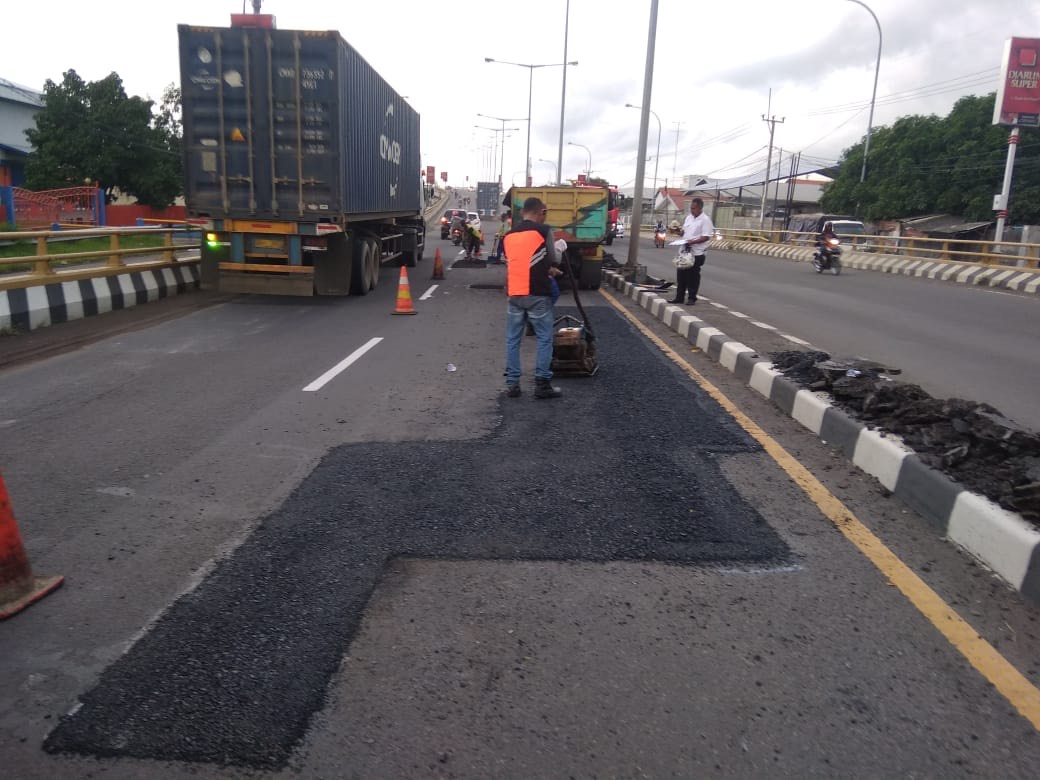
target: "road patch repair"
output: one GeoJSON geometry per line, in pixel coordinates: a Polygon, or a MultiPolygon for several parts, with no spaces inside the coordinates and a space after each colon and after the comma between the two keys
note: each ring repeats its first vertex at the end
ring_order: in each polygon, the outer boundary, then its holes
{"type": "Polygon", "coordinates": [[[877,366],[830,361],[826,353],[786,352],[767,358],[689,313],[685,307],[669,305],[660,293],[625,281],[619,273],[607,272],[608,283],[685,338],[824,441],[838,450],[927,520],[941,533],[959,545],[1035,604],[1040,600],[1040,437],[1007,421],[991,406],[953,399],[932,399],[916,386],[891,382],[877,366]]]}
{"type": "Polygon", "coordinates": [[[192,591],[175,602],[148,632],[106,670],[44,742],[47,752],[235,765],[267,769],[284,768],[326,699],[327,689],[355,635],[371,595],[388,564],[396,558],[588,562],[635,561],[706,567],[780,568],[794,563],[785,542],[725,478],[726,458],[763,451],[709,396],[653,348],[617,313],[604,307],[596,321],[603,370],[597,378],[563,379],[565,406],[535,401],[530,394],[500,401],[501,425],[480,440],[358,444],[334,448],[278,509],[192,591]],[[587,452],[596,447],[596,466],[591,467],[587,452]],[[661,419],[669,420],[667,433],[658,433],[661,419]],[[619,402],[631,412],[617,414],[619,402]]]}

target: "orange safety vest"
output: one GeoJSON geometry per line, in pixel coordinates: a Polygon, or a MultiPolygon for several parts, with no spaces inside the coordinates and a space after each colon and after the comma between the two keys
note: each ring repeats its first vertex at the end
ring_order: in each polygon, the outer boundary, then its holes
{"type": "MultiPolygon", "coordinates": [[[[536,265],[545,260],[546,253],[545,240],[539,231],[531,229],[508,232],[502,239],[508,264],[507,273],[507,292],[508,296],[549,295],[548,272],[546,273],[545,289],[532,289],[532,271],[536,265]]],[[[536,287],[542,288],[542,284],[536,287]]]]}

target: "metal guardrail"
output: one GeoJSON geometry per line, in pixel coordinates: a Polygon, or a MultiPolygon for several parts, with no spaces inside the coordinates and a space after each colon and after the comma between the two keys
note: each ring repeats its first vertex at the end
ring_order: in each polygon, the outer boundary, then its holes
{"type": "MultiPolygon", "coordinates": [[[[838,234],[845,244],[857,251],[905,257],[911,257],[948,262],[965,262],[986,265],[1017,265],[1022,261],[1022,268],[1040,268],[1040,243],[1001,242],[965,239],[940,239],[900,236],[849,235],[838,234]]],[[[814,246],[817,233],[779,230],[740,228],[717,228],[723,239],[769,243],[787,246],[814,246]]],[[[639,232],[653,232],[654,224],[642,224],[639,232]]]]}
{"type": "Polygon", "coordinates": [[[49,230],[6,232],[0,233],[0,241],[34,241],[35,254],[0,258],[0,290],[24,288],[57,282],[116,275],[131,270],[143,270],[172,266],[184,261],[177,258],[175,253],[201,248],[199,241],[174,241],[177,235],[189,236],[193,235],[184,226],[174,227],[97,228],[81,230],[49,230]],[[52,242],[107,236],[110,245],[103,249],[52,254],[49,250],[52,242]],[[122,245],[122,238],[144,235],[162,235],[162,244],[157,246],[129,247],[122,245]],[[128,264],[124,258],[159,254],[159,259],[128,264]],[[12,266],[32,265],[31,271],[12,270],[12,266]]]}
{"type": "MultiPolygon", "coordinates": [[[[947,262],[963,262],[989,266],[998,265],[1040,268],[1040,244],[956,239],[946,239],[838,234],[847,246],[858,252],[871,252],[887,255],[925,259],[947,262]]],[[[724,239],[762,242],[788,246],[814,246],[816,233],[773,230],[729,229],[720,230],[724,239]]]]}

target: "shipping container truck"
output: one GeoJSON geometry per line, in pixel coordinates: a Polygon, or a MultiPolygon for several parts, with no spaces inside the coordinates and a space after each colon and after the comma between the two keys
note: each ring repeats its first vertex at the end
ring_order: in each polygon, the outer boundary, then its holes
{"type": "Polygon", "coordinates": [[[545,222],[552,227],[556,238],[562,238],[568,243],[568,256],[580,286],[587,289],[598,289],[602,280],[603,243],[609,235],[611,210],[614,206],[609,188],[596,186],[549,186],[545,187],[512,187],[503,202],[510,207],[514,226],[520,222],[522,205],[528,197],[538,197],[548,208],[545,222]]]}
{"type": "Polygon", "coordinates": [[[477,182],[477,211],[480,216],[494,216],[498,215],[499,205],[501,194],[498,182],[477,182]]]}
{"type": "Polygon", "coordinates": [[[276,30],[269,15],[234,15],[230,29],[179,25],[186,208],[189,223],[202,230],[201,275],[203,287],[231,292],[301,295],[363,295],[377,287],[381,263],[413,266],[422,258],[425,240],[419,142],[419,116],[336,31],[276,30]]]}

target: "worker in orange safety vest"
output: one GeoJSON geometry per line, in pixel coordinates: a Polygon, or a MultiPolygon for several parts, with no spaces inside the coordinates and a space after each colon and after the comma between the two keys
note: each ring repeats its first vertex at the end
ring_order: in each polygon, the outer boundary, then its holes
{"type": "Polygon", "coordinates": [[[529,197],[524,203],[521,212],[522,221],[503,237],[503,245],[507,266],[507,294],[508,298],[506,340],[506,396],[514,399],[522,394],[519,383],[521,374],[520,347],[526,322],[530,323],[536,335],[535,399],[559,398],[563,392],[551,385],[552,373],[553,310],[550,278],[561,274],[559,259],[555,250],[552,228],[544,223],[548,212],[544,203],[538,197],[529,197]]]}

